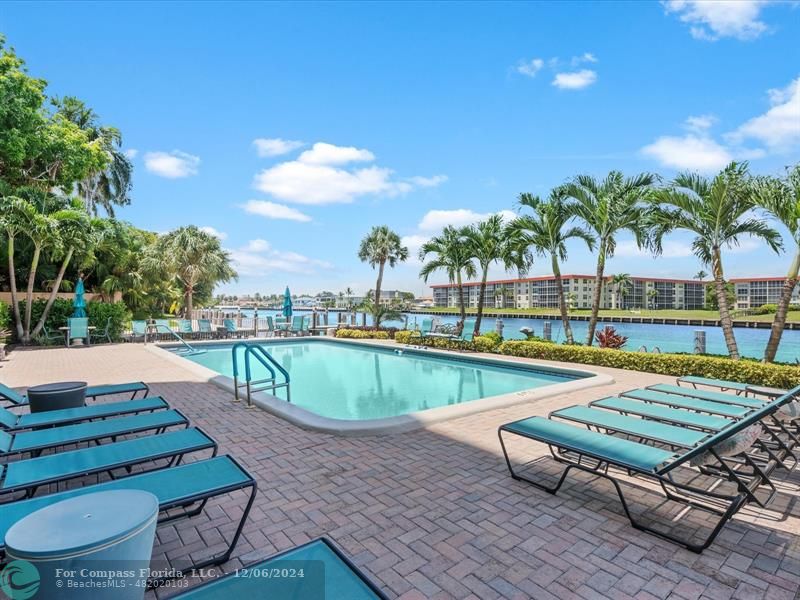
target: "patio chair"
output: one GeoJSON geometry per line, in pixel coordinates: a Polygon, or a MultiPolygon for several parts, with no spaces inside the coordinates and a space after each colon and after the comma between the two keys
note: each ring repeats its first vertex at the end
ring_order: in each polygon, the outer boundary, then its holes
{"type": "Polygon", "coordinates": [[[131,333],[125,336],[128,341],[136,341],[139,337],[144,341],[146,340],[147,322],[143,320],[133,320],[131,323],[131,333]]]}
{"type": "Polygon", "coordinates": [[[96,340],[105,340],[109,343],[112,343],[112,340],[110,331],[112,323],[112,317],[109,317],[106,322],[105,326],[102,330],[98,330],[94,332],[89,332],[90,341],[93,342],[96,340]]]}
{"type": "Polygon", "coordinates": [[[193,334],[194,332],[192,325],[192,321],[189,319],[180,319],[178,323],[178,332],[185,337],[187,336],[184,334],[193,334]]]}
{"type": "Polygon", "coordinates": [[[447,334],[429,333],[428,337],[440,338],[449,340],[456,343],[463,348],[467,344],[471,343],[474,337],[474,330],[477,319],[473,318],[468,318],[464,320],[461,331],[458,335],[447,334]]]}
{"type": "Polygon", "coordinates": [[[40,343],[43,342],[46,346],[51,342],[58,341],[60,342],[64,340],[64,336],[61,331],[55,332],[51,332],[46,325],[44,325],[38,337],[40,343]]]}
{"type": "Polygon", "coordinates": [[[328,538],[321,537],[291,549],[286,550],[221,577],[217,577],[172,596],[169,600],[210,600],[220,598],[265,598],[269,597],[298,598],[345,598],[349,600],[383,600],[387,598],[381,590],[345,556],[343,552],[328,538]],[[279,568],[286,565],[285,561],[303,568],[307,576],[272,581],[266,576],[272,568],[279,568]]]}
{"type": "Polygon", "coordinates": [[[304,328],[305,317],[301,315],[296,315],[292,317],[291,323],[287,329],[286,333],[295,336],[299,336],[303,335],[303,326],[304,328]]]}
{"type": "Polygon", "coordinates": [[[149,397],[140,399],[109,403],[100,403],[89,406],[23,414],[18,415],[5,408],[0,408],[0,427],[9,430],[15,430],[43,428],[130,414],[168,409],[169,405],[162,397],[149,397]]]}
{"type": "Polygon", "coordinates": [[[274,322],[273,317],[269,315],[265,317],[266,326],[267,324],[266,333],[268,335],[272,335],[274,336],[276,331],[274,322]]]}
{"type": "MultiPolygon", "coordinates": [[[[146,397],[149,393],[149,386],[143,382],[130,382],[128,383],[90,386],[86,388],[85,397],[93,399],[103,396],[121,394],[131,394],[130,400],[135,399],[139,392],[144,392],[142,397],[146,397]]],[[[20,406],[29,404],[26,396],[1,383],[0,384],[0,399],[20,406]]]]}
{"type": "Polygon", "coordinates": [[[231,337],[240,338],[244,336],[245,332],[239,329],[233,319],[223,319],[223,324],[226,337],[231,337]]]}
{"type": "Polygon", "coordinates": [[[91,421],[25,431],[0,431],[0,449],[3,457],[27,453],[37,455],[46,450],[51,450],[72,444],[85,443],[98,443],[102,440],[109,439],[114,440],[119,436],[124,436],[147,432],[161,433],[171,427],[188,427],[189,421],[179,410],[171,409],[91,421]]]}
{"type": "Polygon", "coordinates": [[[739,382],[694,376],[686,376],[677,378],[677,385],[683,387],[682,384],[687,384],[696,390],[698,385],[720,389],[721,392],[731,391],[738,395],[760,395],[774,398],[784,394],[786,390],[755,385],[739,382]]]}
{"type": "Polygon", "coordinates": [[[67,318],[67,329],[65,339],[66,347],[71,347],[72,340],[77,339],[82,339],[89,346],[91,342],[91,338],[89,333],[88,318],[86,317],[79,317],[75,318],[67,318]]]}
{"type": "Polygon", "coordinates": [[[423,339],[431,333],[433,329],[433,318],[428,317],[423,319],[421,324],[419,330],[414,330],[411,334],[410,339],[417,339],[415,338],[423,339]]]}
{"type": "Polygon", "coordinates": [[[158,523],[168,523],[180,518],[191,518],[201,513],[209,499],[224,497],[227,506],[231,501],[229,494],[238,491],[249,491],[249,497],[233,534],[227,542],[225,549],[211,556],[185,566],[183,571],[187,572],[228,561],[237,543],[255,498],[257,481],[230,456],[225,455],[127,477],[80,488],[5,504],[0,514],[0,551],[5,552],[5,536],[12,525],[35,511],[63,500],[86,494],[109,490],[139,489],[153,493],[158,498],[161,517],[158,523]]]}
{"type": "Polygon", "coordinates": [[[201,430],[196,428],[186,428],[173,431],[63,452],[14,461],[6,464],[0,479],[0,494],[5,502],[13,501],[12,497],[24,493],[24,497],[32,497],[40,486],[58,485],[80,477],[107,472],[117,472],[116,477],[129,473],[133,466],[147,465],[147,471],[170,467],[181,462],[183,456],[210,450],[212,458],[217,452],[217,443],[201,430]]]}
{"type": "Polygon", "coordinates": [[[216,330],[209,319],[198,319],[198,326],[201,337],[211,338],[209,337],[216,337],[216,330]]]}
{"type": "MultiPolygon", "coordinates": [[[[633,527],[681,545],[698,554],[711,545],[727,521],[751,500],[762,506],[770,502],[777,491],[769,479],[770,473],[780,462],[772,457],[766,462],[757,462],[744,450],[736,448],[737,434],[744,434],[751,426],[759,424],[800,393],[800,386],[739,420],[730,420],[726,426],[715,432],[698,432],[641,418],[595,409],[601,403],[595,402],[588,407],[570,407],[556,411],[547,418],[533,417],[501,426],[497,432],[510,475],[555,495],[571,469],[577,469],[610,480],[616,490],[625,513],[633,527]],[[631,514],[621,486],[614,470],[654,481],[660,486],[667,499],[703,510],[718,517],[711,531],[701,543],[644,524],[631,514]],[[553,458],[565,467],[553,487],[514,470],[507,451],[503,434],[521,437],[547,445],[553,458]],[[679,468],[691,469],[697,459],[713,461],[713,471],[704,470],[734,484],[737,491],[725,494],[713,485],[714,490],[704,489],[683,482],[674,476],[679,468]],[[769,490],[765,501],[756,494],[763,487],[769,490]],[[622,438],[621,434],[634,437],[641,441],[622,438]]],[[[662,407],[664,411],[689,414],[689,411],[662,407]]]]}

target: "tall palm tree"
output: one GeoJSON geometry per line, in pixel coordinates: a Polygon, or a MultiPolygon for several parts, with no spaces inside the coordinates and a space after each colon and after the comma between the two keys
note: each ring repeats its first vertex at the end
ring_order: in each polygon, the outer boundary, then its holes
{"type": "Polygon", "coordinates": [[[35,207],[25,199],[15,196],[0,196],[0,229],[5,234],[7,245],[8,274],[12,309],[18,339],[22,340],[25,332],[19,308],[19,301],[16,274],[16,266],[15,255],[17,239],[26,234],[29,224],[38,215],[35,207]]]}
{"type": "Polygon", "coordinates": [[[504,226],[501,215],[494,214],[485,220],[467,228],[465,232],[467,251],[468,256],[475,260],[481,271],[481,275],[474,333],[479,336],[485,299],[485,294],[489,269],[492,263],[501,262],[506,270],[516,269],[520,273],[526,272],[532,261],[531,257],[524,239],[518,230],[504,226]]]}
{"type": "Polygon", "coordinates": [[[204,284],[212,286],[218,283],[223,283],[237,278],[237,274],[231,265],[230,254],[221,247],[219,238],[207,233],[193,225],[179,228],[159,237],[143,262],[146,267],[162,273],[167,277],[177,279],[183,288],[185,316],[190,319],[193,309],[193,296],[198,287],[204,284]]]}
{"type": "Polygon", "coordinates": [[[614,274],[610,279],[614,290],[614,297],[616,301],[616,308],[621,308],[622,298],[627,295],[628,291],[632,285],[631,275],[627,273],[614,274]]]}
{"type": "Polygon", "coordinates": [[[631,232],[635,237],[638,246],[643,248],[647,243],[648,234],[645,218],[645,202],[652,192],[652,187],[657,178],[654,174],[643,173],[627,179],[618,171],[611,171],[601,182],[588,175],[579,175],[571,182],[565,185],[566,194],[575,200],[576,214],[597,237],[597,263],[591,311],[586,343],[592,345],[596,328],[600,306],[606,259],[613,256],[616,246],[616,235],[623,230],[631,232]]]}
{"type": "Polygon", "coordinates": [[[534,215],[522,215],[514,220],[509,227],[519,232],[527,244],[540,256],[550,258],[559,302],[559,308],[567,344],[574,344],[574,339],[568,315],[568,305],[563,286],[559,262],[567,260],[567,241],[574,238],[585,242],[590,251],[594,248],[595,240],[591,233],[582,227],[568,226],[574,215],[573,206],[566,202],[561,189],[556,189],[551,192],[547,202],[527,192],[519,195],[519,206],[530,208],[534,215]]]}
{"type": "Polygon", "coordinates": [[[110,217],[114,218],[114,206],[129,205],[131,200],[129,195],[132,185],[133,164],[121,149],[122,140],[121,133],[117,128],[99,125],[99,116],[79,99],[71,97],[54,100],[57,113],[76,125],[88,134],[89,141],[99,144],[107,156],[107,163],[104,170],[90,173],[87,177],[77,183],[77,193],[82,199],[87,212],[97,215],[100,206],[110,217]]]}
{"type": "Polygon", "coordinates": [[[751,215],[754,203],[747,179],[747,163],[732,163],[711,180],[695,174],[687,173],[678,175],[669,187],[658,191],[655,197],[656,202],[648,217],[653,226],[652,245],[656,254],[660,254],[664,235],[675,230],[685,230],[696,234],[692,245],[694,253],[703,264],[710,266],[717,294],[721,325],[730,357],[737,360],[739,353],[733,330],[729,306],[725,300],[726,294],[722,254],[723,249],[738,246],[741,236],[752,236],[762,239],[773,251],[778,252],[782,247],[780,235],[765,222],[751,215]]]}
{"type": "Polygon", "coordinates": [[[773,178],[759,178],[753,183],[755,203],[767,211],[786,227],[794,242],[795,248],[794,256],[786,276],[772,325],[770,336],[765,350],[764,362],[774,361],[784,329],[792,296],[800,271],[800,163],[788,169],[785,180],[773,178]]]}
{"type": "Polygon", "coordinates": [[[708,277],[708,273],[705,271],[701,269],[695,274],[693,278],[701,282],[708,277]]]}
{"type": "Polygon", "coordinates": [[[386,263],[392,268],[399,262],[405,262],[408,258],[408,248],[402,245],[399,235],[386,226],[374,226],[369,234],[362,239],[358,254],[359,260],[369,263],[372,268],[378,268],[378,274],[373,299],[374,317],[378,317],[378,310],[381,306],[380,295],[386,263]]]}
{"type": "Polygon", "coordinates": [[[433,272],[441,270],[446,272],[450,283],[455,283],[458,291],[460,318],[462,324],[466,315],[463,287],[463,278],[474,278],[476,274],[475,264],[469,254],[466,241],[468,232],[466,226],[459,229],[447,225],[439,236],[435,236],[423,244],[419,252],[419,259],[424,263],[420,275],[426,283],[433,272]],[[425,263],[430,254],[436,255],[425,263]]]}
{"type": "Polygon", "coordinates": [[[659,294],[658,290],[654,288],[649,288],[646,294],[648,302],[649,308],[654,311],[656,307],[656,300],[659,294]]]}

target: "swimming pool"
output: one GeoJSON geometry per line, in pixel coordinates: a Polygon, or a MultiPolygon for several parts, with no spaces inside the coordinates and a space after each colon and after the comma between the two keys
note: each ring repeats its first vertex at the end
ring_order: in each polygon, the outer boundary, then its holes
{"type": "MultiPolygon", "coordinates": [[[[291,380],[291,405],[329,419],[353,421],[380,420],[465,404],[489,398],[513,396],[523,402],[528,394],[549,387],[598,379],[596,374],[584,371],[520,365],[508,362],[479,359],[468,355],[454,356],[432,351],[398,350],[372,345],[319,338],[259,342],[289,373],[291,380]]],[[[182,357],[227,378],[233,377],[232,343],[202,345],[202,353],[182,357]]],[[[267,377],[267,369],[252,360],[253,380],[267,377]]],[[[241,373],[245,348],[237,349],[241,373]]],[[[275,396],[285,400],[285,391],[279,389],[275,396]]]]}

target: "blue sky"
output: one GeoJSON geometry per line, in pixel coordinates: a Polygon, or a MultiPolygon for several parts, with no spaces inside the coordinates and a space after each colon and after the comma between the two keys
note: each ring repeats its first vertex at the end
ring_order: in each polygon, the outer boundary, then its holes
{"type": "MultiPolygon", "coordinates": [[[[295,292],[365,290],[374,284],[374,272],[355,258],[360,238],[374,225],[388,224],[404,237],[412,251],[444,225],[466,223],[490,213],[513,209],[519,192],[543,193],[579,172],[602,176],[614,168],[631,174],[651,170],[668,177],[690,166],[710,173],[731,159],[750,159],[753,172],[777,174],[800,157],[800,8],[796,4],[674,1],[663,3],[352,3],[348,4],[166,3],[5,3],[0,6],[0,29],[28,64],[31,73],[49,80],[51,94],[80,96],[108,122],[120,128],[135,165],[133,204],[118,213],[137,226],[163,232],[185,223],[214,228],[237,261],[241,279],[224,287],[227,292],[280,292],[287,283],[295,292]]],[[[684,236],[674,235],[659,260],[640,255],[624,235],[606,271],[658,276],[692,276],[699,268],[684,236]]],[[[782,274],[789,262],[748,240],[726,260],[729,276],[782,274]]],[[[415,260],[388,273],[384,286],[424,292],[415,260]]],[[[595,258],[575,245],[564,272],[593,273],[595,258]]],[[[548,273],[546,260],[534,265],[533,274],[548,273]]]]}

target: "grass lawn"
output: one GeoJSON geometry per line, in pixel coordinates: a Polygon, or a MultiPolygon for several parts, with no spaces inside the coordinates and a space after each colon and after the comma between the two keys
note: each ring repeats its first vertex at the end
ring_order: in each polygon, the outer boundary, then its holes
{"type": "MultiPolygon", "coordinates": [[[[642,310],[635,313],[627,310],[614,310],[606,309],[599,312],[601,318],[606,317],[618,316],[668,318],[699,319],[715,320],[719,318],[718,311],[702,310],[642,310]]],[[[484,315],[503,314],[517,314],[521,316],[530,315],[549,315],[558,316],[558,310],[549,308],[531,309],[522,309],[508,308],[504,309],[484,308],[484,315]]],[[[774,317],[771,313],[764,315],[755,315],[739,317],[735,320],[758,321],[771,322],[774,317]]],[[[458,311],[458,308],[443,308],[437,307],[420,311],[433,313],[458,311]]],[[[580,316],[589,316],[592,312],[588,309],[569,310],[569,315],[580,316]]],[[[800,322],[800,311],[790,311],[787,321],[800,322]]],[[[467,312],[471,314],[476,313],[476,308],[467,308],[467,312]]]]}

